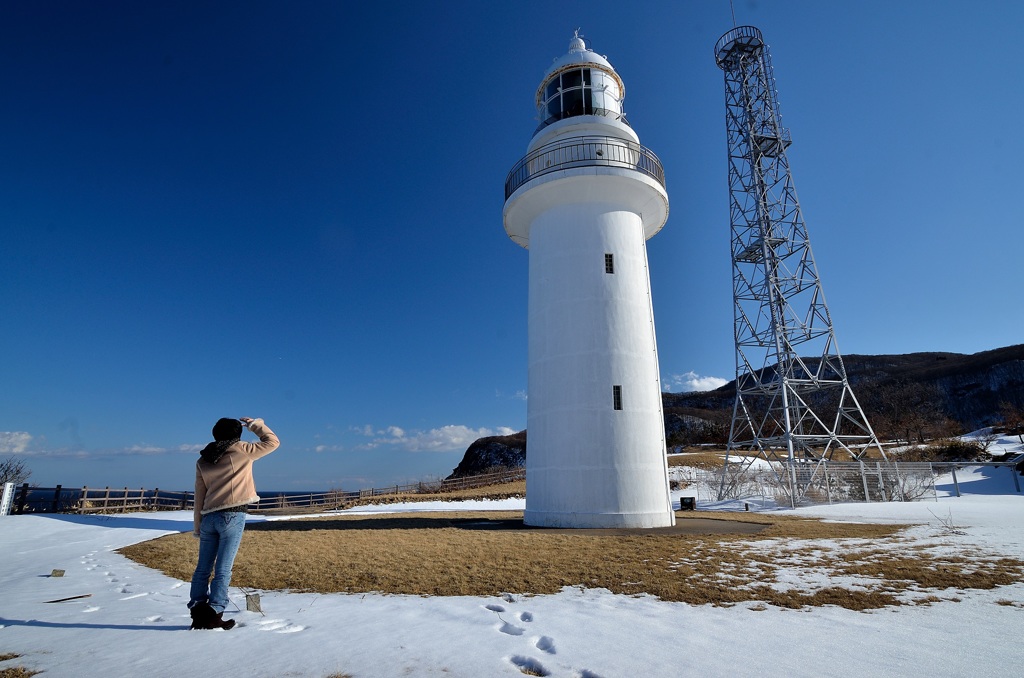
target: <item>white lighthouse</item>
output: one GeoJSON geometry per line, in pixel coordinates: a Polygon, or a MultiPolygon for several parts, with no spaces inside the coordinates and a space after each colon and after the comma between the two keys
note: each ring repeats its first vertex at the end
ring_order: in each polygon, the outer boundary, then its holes
{"type": "Polygon", "coordinates": [[[505,187],[504,228],[512,240],[529,250],[527,454],[527,494],[524,520],[527,525],[582,528],[648,528],[670,526],[675,522],[668,485],[662,399],[645,242],[667,222],[668,202],[661,163],[626,122],[622,108],[624,84],[606,58],[591,51],[577,34],[567,53],[553,62],[535,93],[541,122],[524,156],[509,173],[505,187]]]}

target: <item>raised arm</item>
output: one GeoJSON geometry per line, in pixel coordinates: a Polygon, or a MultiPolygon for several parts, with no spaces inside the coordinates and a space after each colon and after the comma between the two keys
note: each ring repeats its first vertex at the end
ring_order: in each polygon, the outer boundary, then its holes
{"type": "Polygon", "coordinates": [[[254,418],[243,417],[239,419],[246,425],[246,427],[260,438],[260,442],[256,443],[242,442],[241,444],[244,452],[251,455],[255,458],[259,458],[272,452],[278,448],[281,443],[275,433],[265,424],[263,418],[254,418]]]}

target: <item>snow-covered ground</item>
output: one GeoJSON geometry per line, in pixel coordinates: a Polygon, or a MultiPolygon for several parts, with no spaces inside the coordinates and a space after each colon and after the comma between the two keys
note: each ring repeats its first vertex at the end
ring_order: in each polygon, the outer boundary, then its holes
{"type": "MultiPolygon", "coordinates": [[[[223,676],[228,677],[424,676],[471,677],[546,675],[579,678],[657,676],[962,676],[1011,675],[1024,668],[1024,653],[1016,636],[1024,620],[1024,582],[993,590],[969,590],[927,606],[907,605],[861,613],[831,606],[792,610],[754,605],[715,607],[663,602],[650,596],[614,595],[605,590],[569,588],[553,596],[429,597],[261,592],[263,613],[246,612],[244,594],[234,588],[227,616],[239,622],[231,631],[188,631],[188,584],[143,567],[113,552],[120,547],[191,528],[190,512],[165,512],[114,516],[0,516],[0,653],[18,653],[22,657],[0,663],[0,668],[18,665],[41,671],[46,678],[223,676]],[[45,602],[85,594],[92,595],[59,603],[45,602]],[[63,577],[49,577],[53,568],[66,570],[63,577]]],[[[962,470],[959,480],[964,496],[910,503],[841,504],[798,509],[787,513],[861,522],[914,523],[908,538],[971,554],[975,549],[1024,559],[1024,494],[992,494],[992,469],[962,470]]],[[[505,501],[393,505],[356,509],[353,513],[470,509],[522,509],[522,499],[505,501]]]]}

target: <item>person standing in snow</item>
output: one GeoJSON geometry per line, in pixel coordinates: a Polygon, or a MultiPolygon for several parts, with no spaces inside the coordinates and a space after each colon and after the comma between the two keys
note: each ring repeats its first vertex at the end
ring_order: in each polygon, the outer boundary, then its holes
{"type": "Polygon", "coordinates": [[[234,560],[243,535],[247,504],[259,501],[252,473],[253,462],[277,449],[280,443],[278,438],[262,419],[244,417],[239,419],[221,418],[212,429],[214,440],[203,449],[196,464],[194,523],[193,535],[200,540],[197,565],[191,581],[189,607],[192,619],[192,629],[231,629],[235,624],[234,620],[224,621],[222,615],[229,601],[228,590],[234,560]],[[243,424],[261,439],[258,443],[241,442],[243,424]]]}

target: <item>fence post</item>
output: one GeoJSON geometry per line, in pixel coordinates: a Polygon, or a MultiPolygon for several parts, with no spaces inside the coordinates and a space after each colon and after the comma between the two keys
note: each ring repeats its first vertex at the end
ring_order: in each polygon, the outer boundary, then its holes
{"type": "Polygon", "coordinates": [[[17,503],[17,507],[15,513],[20,515],[24,513],[24,507],[27,500],[28,488],[29,490],[29,485],[26,481],[22,486],[20,491],[19,496],[17,503]]]}
{"type": "Polygon", "coordinates": [[[1007,467],[1010,471],[1013,477],[1016,492],[1020,494],[1021,489],[1017,471],[1014,465],[1008,465],[1007,467]]]}
{"type": "Polygon", "coordinates": [[[958,498],[961,497],[959,486],[956,474],[956,469],[955,464],[952,468],[952,477],[954,485],[955,493],[958,498]]]}
{"type": "Polygon", "coordinates": [[[828,473],[828,462],[824,459],[822,465],[826,489],[826,493],[828,502],[831,506],[832,501],[829,478],[828,473]]]}
{"type": "Polygon", "coordinates": [[[152,498],[149,504],[151,508],[159,508],[158,501],[159,492],[159,488],[154,489],[152,498]]]}
{"type": "Polygon", "coordinates": [[[85,512],[86,501],[88,490],[87,486],[83,486],[79,498],[79,507],[78,514],[84,514],[85,512]]]}
{"type": "Polygon", "coordinates": [[[866,477],[866,470],[863,461],[859,461],[862,482],[865,498],[865,502],[871,502],[868,485],[866,477]]]}
{"type": "Polygon", "coordinates": [[[52,500],[51,511],[53,513],[58,513],[60,506],[60,500],[62,485],[58,484],[55,488],[53,502],[52,500]]]}

